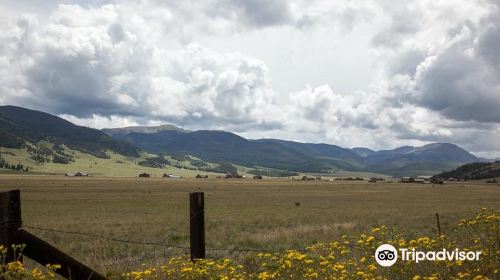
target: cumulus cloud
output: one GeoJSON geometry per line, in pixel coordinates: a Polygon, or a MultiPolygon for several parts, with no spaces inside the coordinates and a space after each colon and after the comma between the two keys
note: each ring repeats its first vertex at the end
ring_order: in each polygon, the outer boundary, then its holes
{"type": "MultiPolygon", "coordinates": [[[[158,46],[158,26],[168,34],[178,35],[172,26],[174,13],[185,13],[192,6],[183,2],[175,2],[171,5],[150,9],[147,4],[112,4],[85,8],[79,5],[61,5],[51,14],[48,24],[40,26],[36,17],[22,18],[9,23],[10,36],[2,50],[2,61],[11,74],[5,76],[3,102],[14,102],[60,114],[71,115],[84,119],[96,115],[128,116],[138,118],[147,115],[153,118],[185,124],[209,124],[230,125],[248,123],[274,127],[280,124],[268,118],[266,110],[272,109],[276,95],[268,86],[268,70],[264,62],[236,53],[216,53],[195,44],[188,45],[179,50],[169,50],[158,46]],[[164,24],[149,26],[145,24],[158,21],[164,24]],[[140,10],[140,14],[130,10],[140,10]]],[[[288,1],[276,1],[271,6],[255,1],[223,1],[213,7],[225,7],[242,18],[239,23],[258,27],[280,24],[294,24],[301,16],[296,7],[292,10],[288,1]]],[[[210,13],[208,5],[201,8],[205,16],[222,20],[229,15],[210,13]]]]}
{"type": "MultiPolygon", "coordinates": [[[[473,8],[470,14],[461,21],[446,24],[438,31],[432,31],[443,36],[444,40],[426,41],[422,42],[421,38],[429,36],[429,30],[414,30],[410,28],[410,33],[414,38],[402,41],[405,46],[401,47],[400,51],[389,60],[392,67],[389,71],[392,76],[391,89],[400,102],[405,102],[427,108],[440,113],[446,117],[460,121],[500,122],[500,114],[497,109],[500,105],[500,66],[499,62],[500,52],[497,47],[500,42],[500,30],[498,20],[500,13],[498,5],[490,4],[487,12],[482,11],[474,12],[473,8]]],[[[428,17],[425,22],[430,25],[435,19],[428,17]]]]}
{"type": "Polygon", "coordinates": [[[36,29],[37,22],[24,19],[13,23],[18,36],[14,38],[11,49],[4,51],[3,62],[20,69],[11,78],[3,84],[16,86],[4,91],[11,93],[4,97],[13,101],[59,114],[69,114],[81,118],[87,118],[93,115],[110,115],[140,117],[147,115],[153,118],[190,124],[190,122],[239,123],[255,120],[254,111],[256,104],[269,90],[267,86],[267,68],[263,62],[235,53],[219,54],[197,45],[189,45],[179,50],[171,51],[157,48],[118,20],[120,15],[114,6],[105,6],[95,10],[84,9],[78,6],[63,6],[52,16],[50,24],[46,28],[36,29]],[[29,94],[19,97],[18,88],[29,94]],[[24,83],[16,83],[15,78],[21,76],[24,83]],[[29,63],[25,63],[14,58],[24,57],[29,63]]]}
{"type": "Polygon", "coordinates": [[[0,22],[4,31],[0,35],[0,103],[20,105],[53,113],[79,124],[100,128],[114,126],[161,124],[167,122],[193,129],[226,129],[251,138],[274,137],[313,142],[326,142],[349,147],[391,148],[403,144],[417,145],[430,142],[453,142],[482,154],[500,151],[500,146],[494,141],[499,135],[500,112],[496,109],[500,104],[500,26],[496,20],[500,14],[498,5],[489,1],[477,6],[464,1],[456,5],[447,1],[421,1],[404,4],[381,0],[364,6],[361,1],[273,1],[269,3],[258,0],[246,1],[213,0],[195,4],[189,1],[156,2],[152,1],[123,1],[102,5],[58,5],[48,18],[24,16],[0,22]],[[299,32],[328,32],[332,29],[348,31],[361,22],[371,20],[375,16],[384,18],[386,25],[379,29],[370,40],[381,70],[381,79],[369,91],[337,92],[335,86],[327,83],[298,88],[289,92],[279,92],[272,87],[269,68],[264,61],[233,51],[216,51],[193,42],[195,37],[204,35],[252,33],[267,28],[295,28],[299,32]],[[472,141],[471,135],[481,135],[481,141],[472,141]]]}

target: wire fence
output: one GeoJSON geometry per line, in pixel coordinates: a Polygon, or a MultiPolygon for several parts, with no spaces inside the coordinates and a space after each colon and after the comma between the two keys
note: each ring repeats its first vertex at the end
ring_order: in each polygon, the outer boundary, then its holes
{"type": "MultiPolygon", "coordinates": [[[[84,232],[64,230],[53,229],[34,226],[26,225],[22,225],[23,228],[55,233],[64,234],[83,236],[98,239],[114,242],[125,243],[129,244],[142,245],[151,245],[160,247],[181,249],[182,250],[190,250],[190,247],[188,245],[180,244],[174,244],[163,242],[132,240],[121,238],[110,237],[98,234],[84,232]]],[[[227,248],[210,247],[206,247],[206,251],[213,251],[236,252],[242,253],[249,252],[272,253],[281,253],[287,250],[275,250],[260,248],[243,248],[239,247],[227,248]]],[[[286,249],[289,250],[302,250],[300,249],[286,249]]],[[[134,260],[129,261],[134,263],[134,260]]],[[[141,257],[137,258],[140,259],[141,257]]]]}
{"type": "Polygon", "coordinates": [[[166,247],[188,250],[190,249],[189,246],[178,245],[176,244],[171,244],[156,242],[146,241],[130,240],[105,236],[92,233],[79,232],[75,231],[71,231],[51,229],[39,227],[22,225],[22,227],[28,229],[33,229],[37,230],[57,233],[66,234],[77,235],[89,237],[110,241],[124,243],[140,245],[150,245],[166,247]]]}

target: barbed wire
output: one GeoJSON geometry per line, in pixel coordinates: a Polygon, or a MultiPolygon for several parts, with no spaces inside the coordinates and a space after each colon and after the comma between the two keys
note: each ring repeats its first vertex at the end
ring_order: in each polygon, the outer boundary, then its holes
{"type": "Polygon", "coordinates": [[[145,241],[130,240],[105,236],[91,233],[87,233],[74,231],[70,231],[51,229],[39,227],[23,225],[22,227],[28,229],[32,229],[50,232],[61,233],[65,234],[78,235],[96,238],[111,241],[123,243],[135,244],[140,245],[152,245],[166,247],[176,248],[180,249],[189,250],[190,248],[186,246],[174,244],[170,244],[157,242],[145,241]]]}
{"type": "MultiPolygon", "coordinates": [[[[52,229],[33,226],[27,225],[23,225],[22,228],[31,229],[49,232],[65,234],[85,236],[109,241],[132,244],[141,245],[151,245],[164,247],[171,248],[175,248],[185,250],[190,250],[189,246],[177,244],[171,244],[163,242],[141,241],[110,237],[102,235],[91,233],[72,231],[52,229]]],[[[205,250],[208,251],[216,251],[239,252],[248,252],[271,253],[280,253],[289,250],[302,250],[300,249],[290,249],[276,250],[257,248],[239,248],[241,247],[228,248],[206,247],[205,250]]],[[[134,260],[129,261],[133,262],[134,260]]]]}
{"type": "Polygon", "coordinates": [[[282,251],[275,251],[267,249],[249,248],[237,248],[239,247],[233,248],[212,248],[208,247],[207,246],[206,251],[219,251],[238,252],[258,252],[265,253],[263,252],[270,253],[277,253],[282,251]]]}

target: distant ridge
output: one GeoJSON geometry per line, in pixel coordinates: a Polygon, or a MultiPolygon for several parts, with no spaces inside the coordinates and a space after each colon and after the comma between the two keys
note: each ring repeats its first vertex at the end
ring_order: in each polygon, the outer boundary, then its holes
{"type": "Polygon", "coordinates": [[[19,148],[26,142],[31,142],[36,143],[37,141],[46,140],[59,144],[63,144],[80,151],[100,157],[106,157],[107,150],[111,150],[121,154],[134,157],[138,156],[138,149],[129,143],[113,139],[100,130],[79,126],[56,116],[46,113],[15,106],[0,106],[0,142],[3,146],[15,148],[19,148]]]}
{"type": "Polygon", "coordinates": [[[163,129],[156,132],[152,131],[141,132],[137,130],[128,133],[121,130],[117,133],[109,133],[115,138],[128,141],[149,152],[159,153],[193,155],[204,160],[212,162],[227,162],[250,167],[270,168],[302,172],[331,172],[337,169],[352,171],[376,172],[396,176],[432,175],[437,172],[453,169],[463,164],[476,161],[479,159],[458,146],[448,143],[433,143],[419,147],[405,146],[389,150],[374,151],[366,148],[358,148],[348,149],[329,144],[302,143],[277,139],[265,139],[249,140],[229,132],[208,130],[188,131],[173,127],[173,129],[163,129]]]}
{"type": "Polygon", "coordinates": [[[357,147],[356,148],[352,148],[351,151],[362,157],[366,157],[376,152],[372,150],[367,148],[357,147]]]}
{"type": "Polygon", "coordinates": [[[396,176],[431,175],[456,168],[462,165],[482,160],[463,149],[451,143],[432,143],[420,147],[404,146],[389,150],[376,151],[361,147],[349,149],[330,144],[316,143],[305,143],[276,139],[267,139],[249,140],[230,132],[211,130],[190,131],[168,124],[157,126],[138,126],[98,130],[80,126],[50,114],[14,106],[0,106],[0,145],[7,147],[21,148],[24,143],[46,140],[59,144],[63,144],[80,151],[101,157],[106,157],[109,150],[131,157],[139,157],[139,148],[152,154],[190,155],[208,162],[239,165],[258,170],[276,170],[298,172],[335,174],[337,170],[372,172],[396,176]]]}
{"type": "Polygon", "coordinates": [[[163,131],[169,131],[190,132],[188,131],[170,124],[163,124],[165,125],[153,126],[133,126],[118,128],[105,128],[101,130],[105,132],[105,133],[111,136],[128,134],[131,133],[139,133],[148,134],[157,133],[163,131]]]}

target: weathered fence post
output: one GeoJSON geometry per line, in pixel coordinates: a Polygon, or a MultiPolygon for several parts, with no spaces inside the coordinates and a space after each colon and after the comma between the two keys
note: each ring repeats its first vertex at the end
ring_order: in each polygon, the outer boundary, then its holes
{"type": "Polygon", "coordinates": [[[23,254],[43,265],[52,264],[57,264],[62,267],[55,272],[67,279],[74,280],[105,280],[106,278],[85,265],[51,245],[32,234],[22,229],[18,231],[20,238],[26,246],[24,249],[23,254]]]}
{"type": "Polygon", "coordinates": [[[17,260],[19,257],[14,255],[20,252],[14,252],[12,245],[21,245],[19,238],[18,230],[22,227],[21,213],[20,190],[11,190],[13,191],[3,192],[0,193],[0,244],[7,248],[6,262],[11,262],[17,260]]]}
{"type": "Polygon", "coordinates": [[[57,264],[62,266],[55,272],[68,279],[75,280],[105,280],[106,278],[53,246],[30,233],[22,229],[20,190],[14,190],[6,192],[0,192],[0,245],[4,246],[9,250],[5,260],[7,263],[17,260],[22,260],[20,257],[15,255],[21,253],[26,256],[43,265],[52,264],[57,264]],[[14,252],[11,245],[22,245],[23,243],[25,246],[22,252],[14,252]]]}
{"type": "Polygon", "coordinates": [[[439,236],[441,236],[441,231],[440,220],[439,215],[438,213],[434,214],[436,215],[437,228],[439,236]]]}
{"type": "Polygon", "coordinates": [[[200,259],[205,258],[205,241],[204,218],[204,192],[195,192],[190,194],[190,246],[191,260],[200,259]]]}

